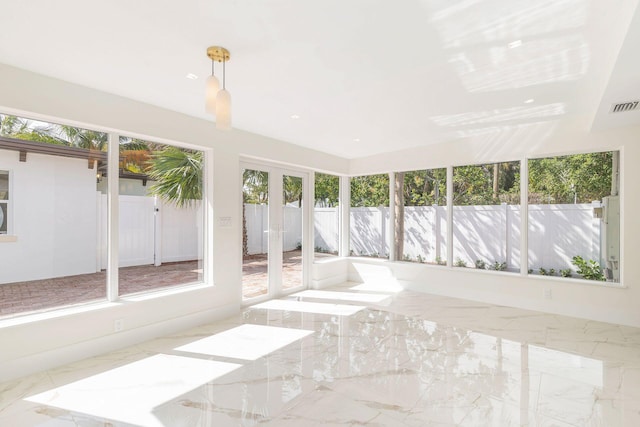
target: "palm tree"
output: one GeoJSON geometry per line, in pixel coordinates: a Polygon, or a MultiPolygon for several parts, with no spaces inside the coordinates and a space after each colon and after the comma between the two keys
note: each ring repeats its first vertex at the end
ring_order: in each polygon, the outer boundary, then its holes
{"type": "Polygon", "coordinates": [[[107,133],[84,129],[79,128],[66,125],[60,125],[53,128],[54,132],[58,127],[60,135],[60,138],[68,142],[70,146],[92,150],[103,151],[107,151],[108,143],[108,135],[107,133]]]}
{"type": "Polygon", "coordinates": [[[202,151],[183,149],[171,146],[167,146],[162,149],[151,154],[147,173],[152,180],[157,182],[150,187],[150,193],[156,195],[164,200],[175,204],[179,207],[190,206],[194,201],[202,199],[203,183],[202,177],[203,163],[203,155],[202,151]]]}

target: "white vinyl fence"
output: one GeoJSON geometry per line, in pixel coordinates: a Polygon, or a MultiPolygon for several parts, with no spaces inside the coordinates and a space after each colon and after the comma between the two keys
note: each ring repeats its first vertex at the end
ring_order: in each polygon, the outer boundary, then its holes
{"type": "MultiPolygon", "coordinates": [[[[193,205],[181,208],[165,203],[155,197],[120,195],[119,200],[119,267],[156,264],[202,259],[202,218],[201,201],[196,201],[193,205]]],[[[98,220],[101,227],[99,231],[99,259],[101,268],[105,269],[107,265],[107,239],[106,220],[98,220]]],[[[106,195],[98,193],[99,215],[106,217],[107,200],[106,195]]]]}
{"type": "MultiPolygon", "coordinates": [[[[202,216],[199,202],[191,207],[179,209],[150,197],[120,196],[120,266],[127,266],[200,259],[202,255],[202,216]]],[[[586,259],[600,260],[600,233],[601,221],[593,218],[593,204],[573,204],[569,205],[529,205],[528,254],[531,268],[537,271],[541,267],[559,269],[570,268],[572,256],[579,255],[586,259]]],[[[522,262],[519,207],[510,205],[488,205],[484,206],[454,206],[454,223],[453,260],[462,262],[471,268],[478,259],[490,264],[506,262],[508,270],[517,270],[522,262]]],[[[447,258],[447,208],[441,206],[405,207],[405,232],[403,257],[408,260],[428,262],[444,262],[447,258]]],[[[389,208],[352,208],[350,214],[351,250],[353,255],[378,256],[385,257],[389,254],[388,234],[389,208]]],[[[268,205],[244,204],[249,254],[268,253],[268,205]]],[[[337,252],[339,245],[339,208],[316,208],[314,212],[315,246],[318,251],[337,252]]],[[[285,252],[300,247],[302,237],[302,209],[287,206],[282,208],[284,217],[283,243],[285,252]]],[[[101,232],[101,260],[103,269],[106,265],[106,227],[101,232]]],[[[106,216],[106,196],[100,196],[101,214],[106,216]]]]}
{"type": "MultiPolygon", "coordinates": [[[[268,253],[269,232],[268,213],[268,205],[252,204],[244,204],[244,211],[247,233],[247,240],[248,254],[261,254],[268,253]]],[[[284,224],[283,235],[283,251],[289,251],[300,247],[302,240],[302,209],[289,206],[283,206],[283,213],[284,224]]]]}
{"type": "MultiPolygon", "coordinates": [[[[600,260],[600,233],[601,221],[593,217],[593,208],[600,204],[540,205],[529,205],[529,221],[528,244],[529,268],[537,271],[540,267],[559,270],[571,267],[572,256],[579,255],[586,259],[600,260]]],[[[488,264],[506,263],[509,270],[518,270],[522,260],[520,245],[520,206],[506,205],[489,205],[485,206],[454,206],[454,262],[458,260],[471,268],[478,259],[488,264]]],[[[428,262],[447,261],[447,208],[442,206],[405,207],[405,229],[403,258],[410,260],[428,262]]],[[[352,208],[350,215],[350,248],[353,255],[376,256],[388,256],[387,231],[390,208],[352,208]]],[[[338,208],[315,208],[315,247],[324,251],[336,251],[338,247],[338,208]]]]}

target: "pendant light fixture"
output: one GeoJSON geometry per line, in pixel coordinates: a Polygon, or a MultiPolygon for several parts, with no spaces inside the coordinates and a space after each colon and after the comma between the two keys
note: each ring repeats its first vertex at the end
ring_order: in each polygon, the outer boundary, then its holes
{"type": "Polygon", "coordinates": [[[219,46],[212,46],[207,49],[207,56],[212,60],[212,75],[207,79],[206,92],[205,108],[207,112],[216,116],[216,128],[222,130],[231,130],[231,98],[229,93],[226,89],[226,62],[231,58],[228,50],[219,46]],[[214,73],[214,65],[215,61],[222,62],[223,69],[222,74],[222,88],[220,88],[220,84],[214,73]]]}

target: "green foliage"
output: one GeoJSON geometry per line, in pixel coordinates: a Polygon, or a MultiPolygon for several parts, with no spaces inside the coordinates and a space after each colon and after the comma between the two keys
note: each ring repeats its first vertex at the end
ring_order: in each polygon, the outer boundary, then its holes
{"type": "Polygon", "coordinates": [[[560,270],[560,273],[562,277],[566,277],[568,278],[572,277],[572,273],[573,273],[571,269],[569,267],[568,269],[564,269],[560,270]]]}
{"type": "Polygon", "coordinates": [[[538,272],[542,275],[547,276],[554,276],[555,274],[555,269],[551,269],[547,270],[546,269],[541,267],[538,272]]]}
{"type": "Polygon", "coordinates": [[[425,206],[438,205],[442,206],[446,205],[446,168],[439,168],[441,169],[421,170],[404,172],[403,192],[404,202],[404,206],[425,206]]]}
{"type": "Polygon", "coordinates": [[[441,265],[446,265],[446,260],[444,260],[439,256],[438,255],[435,259],[436,264],[441,265]]]}
{"type": "Polygon", "coordinates": [[[453,172],[454,200],[454,205],[460,206],[469,205],[481,205],[507,203],[519,203],[519,162],[501,163],[455,167],[453,172]]]}
{"type": "Polygon", "coordinates": [[[577,268],[577,274],[581,275],[583,278],[588,280],[605,281],[605,277],[603,273],[602,269],[598,262],[594,260],[586,260],[579,256],[575,256],[572,258],[572,262],[577,268]]]}
{"type": "Polygon", "coordinates": [[[475,261],[475,268],[478,269],[485,269],[486,267],[486,262],[482,260],[479,259],[475,261]]]}
{"type": "Polygon", "coordinates": [[[90,150],[107,151],[108,137],[106,133],[64,125],[34,121],[10,115],[0,115],[0,135],[13,138],[25,140],[87,149],[90,150]]]}
{"type": "Polygon", "coordinates": [[[351,196],[351,207],[370,207],[389,206],[389,174],[380,174],[378,175],[358,176],[350,178],[351,196]]]}
{"type": "Polygon", "coordinates": [[[59,133],[64,140],[69,141],[70,145],[74,147],[88,149],[90,150],[107,151],[108,141],[108,137],[107,133],[100,132],[63,125],[55,125],[60,127],[59,133]]]}
{"type": "Polygon", "coordinates": [[[490,265],[488,268],[488,269],[498,271],[505,271],[507,267],[507,266],[506,262],[503,262],[495,261],[494,264],[490,265]]]}
{"type": "Polygon", "coordinates": [[[454,264],[455,267],[467,267],[467,265],[465,261],[459,258],[457,258],[454,264]]]}
{"type": "Polygon", "coordinates": [[[283,201],[285,204],[293,202],[297,202],[298,207],[302,207],[302,178],[298,177],[285,175],[283,178],[283,201]]]}
{"type": "Polygon", "coordinates": [[[594,200],[599,200],[610,194],[612,174],[612,152],[600,152],[529,160],[529,203],[536,203],[589,203],[594,200]]]}
{"type": "Polygon", "coordinates": [[[337,176],[319,173],[315,173],[315,180],[314,188],[315,198],[315,206],[322,207],[335,207],[339,205],[339,177],[337,176]]]}
{"type": "Polygon", "coordinates": [[[243,202],[246,203],[255,204],[268,203],[268,173],[263,171],[248,169],[243,171],[243,202]]]}
{"type": "Polygon", "coordinates": [[[179,207],[190,205],[193,201],[202,199],[202,170],[203,152],[183,149],[171,146],[167,146],[161,150],[153,152],[151,156],[148,174],[156,183],[150,187],[150,192],[166,201],[174,203],[179,207]]]}

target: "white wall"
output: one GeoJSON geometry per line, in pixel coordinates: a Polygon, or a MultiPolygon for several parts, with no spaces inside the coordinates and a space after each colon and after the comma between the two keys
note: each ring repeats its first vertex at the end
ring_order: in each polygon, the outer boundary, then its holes
{"type": "MultiPolygon", "coordinates": [[[[0,321],[0,381],[127,345],[137,341],[218,318],[239,311],[241,302],[241,185],[240,157],[245,156],[314,169],[346,173],[348,169],[347,160],[235,129],[229,132],[216,131],[213,121],[199,119],[0,64],[0,111],[6,113],[82,126],[105,131],[113,131],[162,143],[184,143],[196,148],[213,149],[213,198],[207,206],[206,213],[212,228],[204,237],[213,247],[212,285],[187,289],[171,294],[136,300],[129,299],[71,315],[61,315],[52,319],[25,318],[19,321],[0,321]],[[124,332],[113,334],[114,319],[124,319],[124,332]],[[217,220],[230,217],[231,226],[221,226],[217,220]]],[[[95,258],[95,245],[91,252],[95,258]]]]}
{"type": "MultiPolygon", "coordinates": [[[[587,120],[566,120],[562,122],[554,121],[535,123],[519,127],[494,127],[472,138],[463,139],[447,144],[434,145],[388,154],[353,160],[349,174],[358,175],[387,172],[391,170],[410,170],[434,168],[446,166],[520,160],[525,158],[595,151],[621,150],[621,223],[621,253],[622,259],[621,280],[624,287],[587,283],[570,279],[521,276],[517,274],[484,272],[404,263],[384,263],[383,269],[392,277],[412,289],[560,314],[630,325],[640,327],[640,264],[636,260],[640,254],[640,222],[635,219],[640,210],[640,169],[636,166],[640,158],[640,127],[590,133],[586,129],[587,120]],[[544,289],[551,289],[552,299],[544,299],[544,289]]],[[[349,272],[351,280],[370,280],[373,276],[358,271],[355,265],[372,264],[367,259],[352,260],[349,272]]]]}
{"type": "Polygon", "coordinates": [[[97,266],[96,248],[98,235],[96,227],[97,212],[95,170],[87,168],[87,160],[28,153],[26,162],[19,162],[19,152],[0,149],[0,169],[11,171],[10,186],[12,233],[16,238],[16,242],[0,242],[0,287],[4,283],[51,278],[69,275],[95,273],[97,266]]]}

